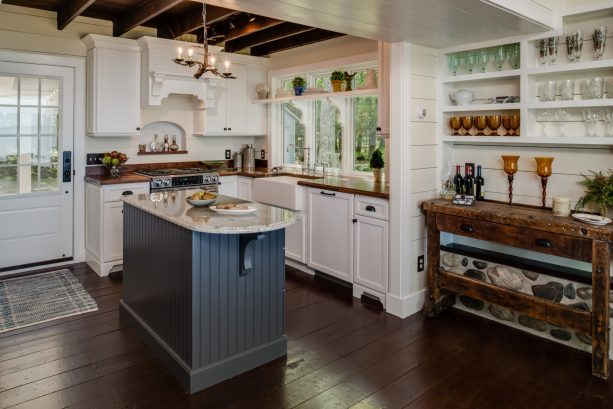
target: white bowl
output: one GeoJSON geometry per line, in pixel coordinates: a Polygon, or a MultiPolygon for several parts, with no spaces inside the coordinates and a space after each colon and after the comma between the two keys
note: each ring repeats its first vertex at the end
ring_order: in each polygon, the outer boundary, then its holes
{"type": "Polygon", "coordinates": [[[217,198],[218,197],[216,197],[212,199],[198,200],[194,200],[190,198],[187,198],[187,202],[191,205],[196,207],[200,207],[207,206],[215,202],[217,198]]]}

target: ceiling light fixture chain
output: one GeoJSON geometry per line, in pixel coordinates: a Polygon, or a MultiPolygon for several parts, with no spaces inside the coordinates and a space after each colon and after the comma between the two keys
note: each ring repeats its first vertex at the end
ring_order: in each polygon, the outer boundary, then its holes
{"type": "Polygon", "coordinates": [[[194,75],[194,78],[199,79],[207,72],[220,77],[235,79],[236,77],[229,71],[230,63],[227,57],[224,63],[224,72],[220,72],[216,67],[216,58],[215,54],[209,52],[208,38],[207,34],[206,17],[206,4],[203,2],[202,10],[203,32],[203,37],[202,48],[204,52],[202,62],[192,60],[193,53],[193,49],[190,47],[187,52],[188,56],[187,59],[183,59],[182,54],[183,50],[181,46],[177,48],[178,53],[177,57],[172,60],[179,65],[190,67],[196,66],[199,68],[194,75]]]}

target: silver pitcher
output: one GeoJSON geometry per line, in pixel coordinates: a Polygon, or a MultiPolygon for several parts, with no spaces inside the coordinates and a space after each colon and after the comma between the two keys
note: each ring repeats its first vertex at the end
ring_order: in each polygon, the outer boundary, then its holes
{"type": "Polygon", "coordinates": [[[245,171],[253,171],[255,168],[255,150],[253,146],[254,145],[247,145],[242,151],[242,170],[245,171]]]}

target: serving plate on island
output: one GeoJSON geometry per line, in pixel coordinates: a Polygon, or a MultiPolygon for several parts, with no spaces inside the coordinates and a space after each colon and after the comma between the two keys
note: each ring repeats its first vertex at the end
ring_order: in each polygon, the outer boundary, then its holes
{"type": "Polygon", "coordinates": [[[229,204],[224,204],[209,206],[209,209],[220,214],[233,215],[240,215],[251,214],[257,211],[257,208],[243,204],[236,204],[233,203],[229,204]]]}
{"type": "Polygon", "coordinates": [[[571,216],[580,221],[590,224],[599,226],[603,226],[611,223],[612,221],[611,219],[603,216],[584,213],[576,213],[571,216]]]}

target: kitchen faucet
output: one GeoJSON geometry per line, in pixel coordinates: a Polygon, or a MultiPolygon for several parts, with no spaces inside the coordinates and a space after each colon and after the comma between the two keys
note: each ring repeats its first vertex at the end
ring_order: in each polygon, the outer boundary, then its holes
{"type": "MultiPolygon", "coordinates": [[[[310,154],[311,148],[307,147],[299,147],[293,144],[289,144],[287,147],[287,152],[290,152],[290,148],[293,148],[295,152],[296,151],[303,150],[301,151],[306,152],[306,161],[303,157],[302,169],[302,173],[305,173],[310,174],[311,170],[309,167],[310,161],[310,154]]],[[[313,168],[313,173],[315,173],[315,168],[313,168]]]]}

